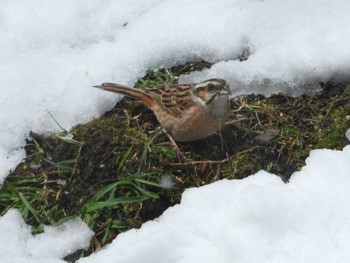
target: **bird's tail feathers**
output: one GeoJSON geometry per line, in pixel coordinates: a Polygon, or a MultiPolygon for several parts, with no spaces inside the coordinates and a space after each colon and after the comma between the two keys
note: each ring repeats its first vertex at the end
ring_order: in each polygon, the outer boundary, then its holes
{"type": "Polygon", "coordinates": [[[94,87],[102,89],[108,91],[124,95],[131,98],[141,100],[144,104],[150,108],[152,107],[154,103],[152,99],[147,95],[145,93],[143,90],[137,89],[122,85],[118,84],[110,83],[103,83],[102,85],[98,86],[94,86],[94,87]]]}

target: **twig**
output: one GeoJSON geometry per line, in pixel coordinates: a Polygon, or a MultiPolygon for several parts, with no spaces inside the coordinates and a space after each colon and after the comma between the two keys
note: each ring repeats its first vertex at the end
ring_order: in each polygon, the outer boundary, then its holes
{"type": "Polygon", "coordinates": [[[189,161],[182,163],[170,163],[171,166],[177,166],[188,165],[205,164],[222,164],[227,162],[234,158],[235,156],[243,154],[254,150],[260,147],[261,146],[254,146],[254,147],[247,149],[243,151],[239,152],[232,156],[221,160],[203,160],[193,161],[189,161]]]}

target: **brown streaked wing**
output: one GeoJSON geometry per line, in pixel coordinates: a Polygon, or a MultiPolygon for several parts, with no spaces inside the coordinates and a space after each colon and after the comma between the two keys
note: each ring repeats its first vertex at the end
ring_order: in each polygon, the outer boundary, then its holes
{"type": "Polygon", "coordinates": [[[192,99],[191,93],[192,85],[163,85],[151,87],[145,89],[146,94],[153,98],[156,102],[157,101],[162,108],[171,114],[176,117],[181,117],[182,113],[195,104],[192,99]]]}

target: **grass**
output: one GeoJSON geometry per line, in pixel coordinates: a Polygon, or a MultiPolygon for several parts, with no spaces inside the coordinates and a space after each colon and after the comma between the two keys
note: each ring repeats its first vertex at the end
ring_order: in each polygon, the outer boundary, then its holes
{"type": "MultiPolygon", "coordinates": [[[[26,222],[31,225],[34,233],[40,233],[44,224],[56,225],[76,216],[80,217],[96,232],[88,252],[80,251],[66,259],[71,261],[97,250],[110,242],[118,234],[131,228],[138,228],[144,222],[159,216],[166,208],[180,202],[182,192],[187,188],[205,185],[224,178],[233,179],[243,178],[263,169],[276,174],[286,182],[294,171],[301,168],[311,149],[322,148],[340,149],[349,143],[344,134],[350,126],[350,85],[327,83],[319,93],[312,97],[302,96],[296,98],[280,95],[272,96],[268,98],[258,95],[245,96],[232,101],[230,118],[221,133],[200,141],[188,143],[180,143],[179,147],[189,160],[181,164],[169,141],[161,131],[154,115],[140,103],[125,98],[101,118],[48,137],[33,133],[25,148],[28,157],[6,179],[0,191],[0,215],[4,214],[12,207],[20,210],[26,222]]],[[[210,63],[198,62],[179,66],[166,70],[149,70],[144,78],[135,85],[139,88],[166,83],[176,83],[177,76],[195,70],[210,67],[210,63]]]]}

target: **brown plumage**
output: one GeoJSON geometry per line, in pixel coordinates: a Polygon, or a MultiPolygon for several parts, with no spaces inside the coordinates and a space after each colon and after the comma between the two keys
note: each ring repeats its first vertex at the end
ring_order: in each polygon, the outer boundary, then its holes
{"type": "Polygon", "coordinates": [[[107,83],[95,87],[105,90],[121,94],[132,98],[141,100],[147,107],[153,111],[163,128],[177,141],[183,142],[196,140],[204,138],[214,133],[222,127],[228,116],[229,112],[229,99],[230,91],[224,80],[218,79],[212,79],[196,84],[172,85],[166,84],[147,88],[143,90],[133,88],[117,84],[107,83]]]}

